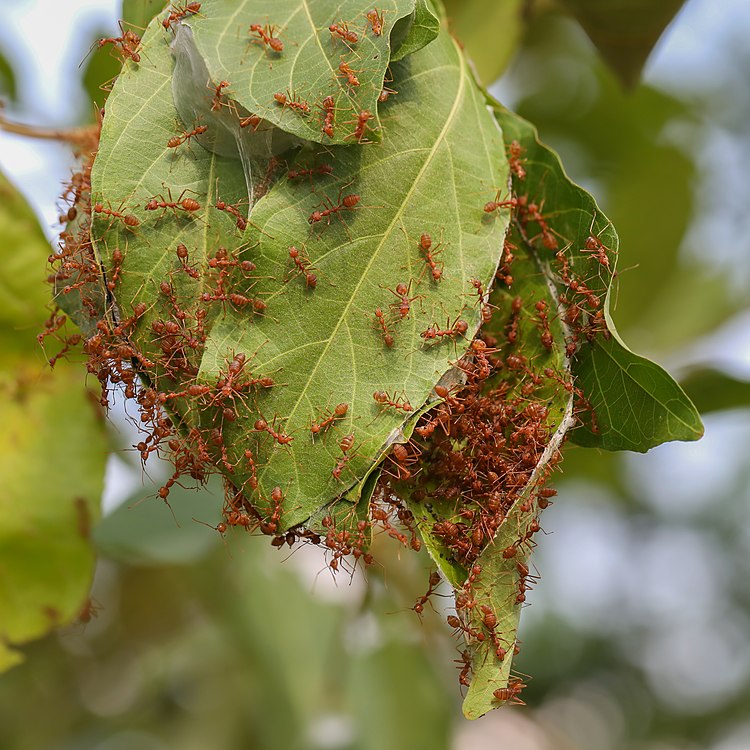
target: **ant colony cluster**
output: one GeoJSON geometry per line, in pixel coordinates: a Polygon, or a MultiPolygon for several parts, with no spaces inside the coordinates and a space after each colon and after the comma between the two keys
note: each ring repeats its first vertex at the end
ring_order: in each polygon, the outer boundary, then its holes
{"type": "MultiPolygon", "coordinates": [[[[41,335],[63,340],[63,355],[81,344],[89,371],[98,381],[105,410],[117,393],[135,405],[141,438],[134,447],[145,466],[153,455],[169,457],[174,471],[157,494],[167,504],[176,482],[204,482],[212,472],[225,477],[226,499],[217,532],[224,535],[231,526],[268,535],[276,548],[301,542],[324,547],[332,571],[373,564],[368,542],[377,527],[400,544],[418,551],[428,533],[449,564],[467,572],[464,584],[456,588],[456,611],[446,619],[468,645],[458,662],[460,686],[470,686],[473,652],[487,648],[499,663],[518,650],[514,632],[503,633],[499,611],[480,593],[491,587],[481,556],[509,517],[515,534],[502,549],[514,582],[506,597],[521,607],[535,578],[525,561],[540,530],[539,515],[556,493],[544,485],[560,459],[559,450],[547,451],[557,424],[549,409],[550,393],[565,394],[580,412],[587,407],[565,367],[552,367],[542,355],[553,350],[561,321],[568,333],[557,337],[569,359],[584,341],[605,330],[601,298],[576,273],[541,205],[522,192],[527,170],[524,147],[515,140],[506,149],[515,192],[476,203],[477,228],[510,211],[515,229],[507,237],[491,288],[475,278],[464,281],[459,315],[429,314],[420,325],[415,318],[429,292],[439,294],[458,267],[450,263],[441,225],[422,225],[416,240],[404,234],[401,250],[411,272],[393,266],[390,278],[382,278],[383,303],[362,311],[371,332],[366,344],[375,354],[452,352],[452,382],[435,384],[427,411],[404,391],[371,384],[364,415],[351,396],[331,394],[330,402],[312,404],[308,427],[288,429],[288,417],[263,409],[268,395],[285,386],[282,375],[259,364],[259,351],[225,350],[216,375],[207,380],[200,367],[213,323],[240,312],[249,323],[274,322],[274,301],[283,294],[321,295],[326,277],[304,234],[285,247],[282,273],[274,275],[245,241],[200,252],[179,234],[182,227],[228,219],[240,234],[251,228],[249,206],[165,185],[159,194],[132,194],[119,206],[91,193],[92,154],[72,177],[64,196],[70,204],[50,278],[63,309],[78,306],[82,332],[64,337],[65,316],[55,311],[41,335]],[[316,528],[284,522],[296,500],[282,480],[270,487],[265,475],[272,454],[293,462],[295,446],[304,443],[324,463],[331,502],[362,478],[360,455],[367,419],[412,426],[387,448],[369,510],[354,519],[324,514],[316,528]],[[548,297],[515,294],[514,267],[521,240],[545,253],[566,290],[555,308],[548,297]],[[122,303],[118,290],[137,275],[127,238],[160,237],[173,225],[175,239],[163,252],[159,278],[144,280],[142,302],[122,303]],[[251,439],[238,446],[238,424],[251,439]],[[119,238],[118,247],[103,246],[113,235],[119,238]],[[482,320],[478,335],[472,336],[474,320],[482,320]]],[[[366,40],[376,41],[390,28],[388,14],[373,8],[358,19],[332,19],[323,31],[339,63],[332,66],[332,79],[345,97],[361,88],[365,79],[355,51],[366,40]]],[[[293,91],[278,91],[267,108],[279,116],[316,121],[322,143],[346,127],[351,149],[368,142],[373,113],[362,108],[349,123],[340,123],[333,95],[309,102],[293,91]]],[[[306,220],[312,235],[348,229],[353,217],[374,210],[345,185],[336,198],[324,195],[306,220]]],[[[336,175],[335,159],[295,164],[282,171],[282,159],[272,158],[264,187],[283,182],[298,191],[313,191],[336,175]]],[[[297,45],[279,24],[254,22],[244,31],[249,51],[273,65],[297,45]]],[[[164,152],[172,155],[198,149],[211,124],[197,122],[178,128],[164,140],[164,152]]],[[[119,50],[127,65],[143,65],[147,55],[137,34],[124,30],[120,37],[101,40],[119,50]]],[[[201,2],[172,6],[158,22],[167,36],[185,19],[201,16],[201,2]]],[[[211,110],[231,111],[231,83],[213,81],[211,110]]],[[[582,249],[609,271],[608,249],[592,234],[582,249]]],[[[442,579],[435,571],[412,609],[420,618],[442,579]]],[[[516,678],[493,692],[496,702],[518,702],[523,683],[516,678]]],[[[263,117],[238,114],[239,128],[260,127],[263,117]]],[[[396,91],[378,86],[377,102],[396,99],[396,91]]]]}

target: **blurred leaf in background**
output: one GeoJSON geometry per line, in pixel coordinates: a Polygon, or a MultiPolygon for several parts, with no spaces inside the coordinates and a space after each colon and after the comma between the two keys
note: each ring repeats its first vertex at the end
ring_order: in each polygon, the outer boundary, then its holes
{"type": "Polygon", "coordinates": [[[606,61],[627,89],[634,89],[639,80],[641,71],[650,53],[668,25],[686,0],[665,0],[655,3],[651,0],[610,0],[604,3],[599,0],[562,0],[563,4],[572,12],[606,61]]]}
{"type": "Polygon", "coordinates": [[[99,512],[106,456],[101,417],[83,386],[80,367],[60,361],[53,376],[45,362],[36,336],[44,328],[45,310],[50,306],[49,287],[44,284],[43,271],[50,248],[30,208],[5,178],[0,175],[0,254],[4,271],[0,283],[0,351],[0,476],[4,477],[0,498],[0,672],[22,660],[15,648],[75,619],[84,604],[94,569],[94,554],[89,541],[91,527],[99,512]]]}
{"type": "Polygon", "coordinates": [[[10,62],[2,50],[0,50],[0,95],[15,100],[17,95],[15,72],[10,62]]]}
{"type": "Polygon", "coordinates": [[[503,72],[517,49],[524,30],[524,0],[494,0],[490,3],[483,0],[446,0],[445,9],[451,31],[463,46],[474,65],[479,79],[483,85],[487,86],[497,79],[503,72]]]}

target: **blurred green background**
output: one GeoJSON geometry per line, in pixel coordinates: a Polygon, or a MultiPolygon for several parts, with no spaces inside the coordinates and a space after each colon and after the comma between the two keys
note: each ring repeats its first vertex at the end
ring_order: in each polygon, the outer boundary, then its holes
{"type": "MultiPolygon", "coordinates": [[[[427,610],[421,624],[409,609],[426,587],[429,562],[378,537],[375,552],[382,566],[333,578],[313,548],[278,550],[241,532],[218,537],[221,488],[174,493],[175,519],[154,496],[163,476],[144,477],[129,449],[133,436],[121,410],[111,414],[110,435],[115,452],[108,465],[103,520],[93,532],[100,556],[86,620],[25,647],[26,662],[0,677],[0,749],[5,750],[256,748],[428,748],[536,750],[747,750],[750,746],[750,466],[748,459],[750,386],[750,181],[749,5],[743,1],[688,0],[657,45],[638,84],[632,62],[643,50],[618,58],[589,2],[453,1],[454,27],[488,82],[503,73],[490,90],[539,127],[541,137],[559,152],[570,175],[593,193],[620,233],[619,285],[614,298],[614,319],[626,342],[675,374],[704,414],[707,436],[697,444],[669,444],[642,455],[619,455],[569,448],[557,484],[560,496],[542,518],[545,534],[532,560],[542,576],[522,615],[517,669],[530,676],[524,708],[502,709],[472,724],[461,719],[456,643],[437,613],[427,610]],[[590,40],[603,44],[607,63],[590,40]],[[569,13],[578,13],[589,36],[569,13]]],[[[77,67],[95,37],[115,34],[118,2],[0,1],[0,82],[9,119],[58,127],[90,122],[99,88],[118,68],[99,50],[77,67]]],[[[63,147],[0,133],[0,165],[37,209],[48,236],[54,237],[55,199],[72,159],[63,147]]],[[[654,4],[614,2],[599,5],[642,7],[634,38],[646,51],[668,19],[655,18],[654,4]]],[[[451,600],[433,600],[441,614],[451,600]]]]}

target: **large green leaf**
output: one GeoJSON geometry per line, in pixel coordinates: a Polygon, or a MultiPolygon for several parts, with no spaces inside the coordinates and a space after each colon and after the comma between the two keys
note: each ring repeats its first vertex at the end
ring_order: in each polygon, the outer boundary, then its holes
{"type": "MultiPolygon", "coordinates": [[[[526,177],[522,180],[514,175],[514,192],[541,206],[559,250],[547,250],[548,261],[554,266],[561,296],[567,296],[572,313],[578,308],[580,330],[576,338],[573,372],[591,409],[582,414],[584,425],[572,433],[574,441],[583,445],[608,449],[645,451],[667,440],[696,440],[702,435],[703,428],[694,406],[672,378],[658,365],[634,354],[619,340],[609,314],[609,290],[615,268],[618,239],[614,229],[589,194],[569,180],[555,154],[540,142],[532,125],[507,110],[498,107],[497,112],[508,145],[516,140],[523,148],[526,177]],[[599,241],[606,255],[600,257],[585,246],[593,237],[599,241]],[[594,294],[595,304],[581,290],[581,283],[594,294]]],[[[532,222],[531,229],[536,235],[527,237],[530,246],[540,246],[544,237],[538,225],[532,222]]]]}
{"type": "MultiPolygon", "coordinates": [[[[0,286],[0,308],[2,356],[0,363],[0,476],[4,477],[0,500],[0,671],[23,660],[16,647],[74,619],[83,604],[93,571],[94,557],[88,537],[91,524],[96,516],[103,483],[105,456],[102,423],[83,387],[81,371],[60,362],[54,375],[47,371],[36,336],[42,330],[50,292],[44,284],[44,265],[50,249],[26,201],[0,176],[0,253],[5,271],[0,286]]],[[[47,338],[48,357],[55,352],[47,338]]]]}
{"type": "MultiPolygon", "coordinates": [[[[409,414],[379,408],[372,398],[376,389],[406,397],[415,409],[426,401],[433,386],[463,351],[479,323],[479,308],[470,300],[471,278],[488,285],[496,267],[507,222],[507,212],[488,222],[482,220],[481,199],[508,181],[502,137],[454,42],[444,33],[425,48],[390,66],[398,95],[384,104],[383,144],[342,147],[324,155],[305,148],[291,168],[326,160],[334,174],[319,180],[314,193],[309,182],[279,179],[253,207],[251,227],[238,231],[234,218],[214,207],[218,197],[248,209],[247,162],[220,156],[195,145],[176,153],[166,145],[179,126],[171,85],[172,60],[163,27],[153,24],[143,39],[142,64],[126,66],[109,100],[92,181],[95,200],[138,217],[140,224],[132,231],[104,214],[95,221],[96,242],[106,269],[111,269],[113,248],[122,248],[124,259],[116,295],[121,316],[128,316],[139,301],[149,307],[132,335],[150,358],[163,356],[150,324],[173,313],[170,304],[159,291],[160,281],[171,278],[179,304],[191,320],[200,306],[200,294],[213,287],[217,276],[206,264],[221,244],[258,266],[251,279],[233,279],[236,291],[264,301],[268,309],[258,316],[231,305],[213,304],[206,323],[206,351],[189,353],[203,383],[215,383],[236,352],[246,353],[254,376],[270,376],[279,385],[230,404],[241,418],[221,424],[220,410],[176,405],[185,423],[203,427],[220,423],[231,464],[239,464],[231,479],[240,485],[250,478],[241,462],[242,450],[251,449],[256,458],[262,498],[277,484],[286,494],[284,525],[299,523],[358,483],[398,433],[409,414]],[[410,315],[391,326],[394,346],[386,347],[373,313],[380,306],[392,320],[397,283],[412,283],[410,315]],[[144,204],[157,193],[167,197],[168,187],[175,201],[185,188],[202,208],[191,216],[144,211],[144,204]],[[419,251],[419,235],[427,230],[442,247],[443,278],[434,282],[419,251]],[[342,401],[349,404],[348,414],[325,436],[313,441],[309,423],[342,401]],[[317,286],[312,290],[295,274],[288,254],[291,244],[303,250],[317,270],[317,286]],[[354,192],[362,197],[356,208],[310,227],[312,213],[354,192]],[[461,318],[467,322],[466,338],[431,342],[419,336],[433,324],[443,327],[461,318]],[[337,440],[353,431],[356,445],[339,481],[331,473],[342,455],[337,440]],[[283,447],[253,425],[260,416],[294,439],[283,447]],[[184,242],[199,279],[180,273],[174,247],[184,242]]],[[[263,159],[257,153],[248,177],[266,183],[263,159]]],[[[258,17],[243,9],[243,25],[258,17]]]]}
{"type": "MultiPolygon", "coordinates": [[[[251,113],[301,138],[327,144],[344,144],[363,139],[380,140],[378,102],[390,60],[402,43],[412,52],[433,39],[438,32],[437,22],[430,29],[418,22],[413,35],[409,34],[415,13],[432,17],[423,1],[404,0],[387,0],[377,6],[375,21],[376,35],[360,0],[279,2],[275,0],[258,0],[238,5],[226,0],[209,0],[202,4],[200,13],[183,22],[192,29],[195,49],[208,70],[210,86],[226,80],[231,85],[223,92],[247,114],[251,113]],[[321,116],[324,99],[331,96],[334,103],[333,137],[322,132],[321,116]],[[274,37],[284,48],[276,52],[259,37],[260,32],[250,32],[250,25],[272,25],[274,37]],[[366,131],[356,135],[358,114],[363,111],[373,114],[366,131]],[[281,105],[274,97],[280,94],[304,103],[305,110],[281,105]],[[332,24],[347,28],[352,40],[345,40],[328,30],[332,24]],[[343,64],[352,70],[349,78],[341,68],[343,64]],[[391,43],[394,36],[399,42],[393,50],[391,43]]],[[[204,85],[204,110],[210,107],[212,95],[210,88],[204,85]]]]}
{"type": "Polygon", "coordinates": [[[646,0],[611,0],[603,4],[600,0],[562,0],[563,4],[573,13],[609,65],[627,87],[633,88],[636,84],[642,68],[654,46],[664,30],[682,6],[686,0],[668,0],[657,3],[646,0]]]}

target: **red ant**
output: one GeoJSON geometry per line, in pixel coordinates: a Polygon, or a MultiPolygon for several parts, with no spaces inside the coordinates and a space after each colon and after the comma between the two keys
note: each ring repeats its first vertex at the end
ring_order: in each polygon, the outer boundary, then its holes
{"type": "Polygon", "coordinates": [[[189,142],[191,138],[201,135],[207,131],[208,126],[204,125],[200,125],[189,131],[184,131],[179,135],[174,136],[169,139],[167,143],[168,148],[176,149],[177,148],[184,143],[189,142]]]}
{"type": "Polygon", "coordinates": [[[325,176],[329,176],[333,174],[333,167],[326,163],[324,163],[314,167],[306,167],[290,170],[287,173],[287,178],[289,181],[304,178],[308,178],[313,191],[315,189],[313,183],[313,177],[317,175],[325,176]]]}
{"type": "Polygon", "coordinates": [[[507,200],[500,200],[501,191],[498,191],[494,200],[490,201],[485,204],[483,209],[485,213],[492,213],[501,208],[509,208],[514,209],[518,204],[517,198],[511,198],[507,200]]]}
{"type": "Polygon", "coordinates": [[[373,9],[364,14],[371,26],[374,35],[379,37],[382,33],[384,14],[384,10],[378,13],[377,9],[373,9]]]}
{"type": "Polygon", "coordinates": [[[448,615],[446,619],[450,627],[452,627],[456,633],[459,632],[464,632],[467,637],[482,642],[486,639],[482,632],[474,630],[469,626],[463,623],[458,616],[452,615],[448,615]]]}
{"type": "Polygon", "coordinates": [[[389,332],[383,311],[379,306],[375,311],[376,324],[379,326],[382,332],[384,342],[387,347],[392,347],[394,344],[394,336],[389,332]]]}
{"type": "Polygon", "coordinates": [[[214,94],[212,101],[211,111],[219,111],[223,106],[227,106],[221,99],[224,94],[224,89],[228,88],[231,84],[227,80],[223,80],[216,84],[214,94]]]}
{"type": "Polygon", "coordinates": [[[102,213],[111,217],[122,220],[125,225],[130,228],[133,228],[138,226],[140,222],[133,214],[128,214],[113,210],[109,204],[107,208],[100,202],[96,202],[93,207],[93,211],[97,213],[102,213]]]}
{"type": "Polygon", "coordinates": [[[357,116],[355,130],[347,137],[354,137],[357,141],[361,143],[364,136],[368,121],[375,118],[368,110],[361,110],[357,116]]]}
{"type": "Polygon", "coordinates": [[[289,255],[299,272],[300,272],[304,275],[307,287],[315,289],[317,283],[317,275],[311,271],[313,267],[309,259],[304,256],[300,250],[293,246],[289,247],[289,255]]]}
{"type": "Polygon", "coordinates": [[[312,213],[308,219],[308,223],[313,224],[318,223],[325,218],[330,226],[330,216],[337,215],[344,210],[354,210],[362,197],[358,194],[349,194],[342,197],[340,191],[338,204],[334,204],[329,197],[324,198],[323,205],[326,207],[322,210],[317,210],[312,213]]]}
{"type": "Polygon", "coordinates": [[[396,394],[392,398],[386,391],[374,391],[373,396],[374,400],[381,406],[390,406],[398,410],[409,412],[413,411],[413,408],[405,396],[396,398],[396,394]]]}
{"type": "Polygon", "coordinates": [[[348,413],[349,403],[341,403],[336,406],[331,414],[318,422],[313,422],[310,428],[313,435],[318,435],[320,432],[325,431],[338,419],[342,419],[348,413]]]}
{"type": "Polygon", "coordinates": [[[171,6],[169,16],[162,21],[162,24],[165,29],[169,29],[172,23],[181,19],[190,14],[195,14],[199,12],[201,6],[201,2],[191,2],[181,6],[171,6]]]}
{"type": "Polygon", "coordinates": [[[599,263],[607,268],[607,270],[610,270],[610,264],[607,252],[608,248],[606,248],[597,235],[591,234],[596,217],[594,213],[589,231],[589,235],[585,241],[585,247],[580,252],[585,252],[592,253],[599,263]]]}
{"type": "Polygon", "coordinates": [[[335,479],[340,480],[342,471],[351,458],[349,454],[354,444],[354,433],[351,433],[344,436],[339,442],[339,447],[344,455],[337,462],[336,466],[332,471],[332,475],[335,479]]]}
{"type": "Polygon", "coordinates": [[[487,296],[480,280],[476,279],[471,279],[470,282],[472,286],[476,291],[481,309],[482,322],[486,325],[491,321],[493,312],[494,306],[485,301],[487,296]]]}
{"type": "Polygon", "coordinates": [[[481,620],[484,627],[489,631],[490,637],[495,647],[495,653],[498,659],[503,660],[506,655],[506,649],[501,645],[499,636],[497,635],[496,630],[498,624],[498,620],[496,615],[490,607],[482,604],[480,608],[482,613],[481,620]]]}
{"type": "Polygon", "coordinates": [[[526,705],[518,697],[522,690],[527,687],[520,679],[516,678],[509,679],[507,687],[498,689],[492,692],[495,700],[503,702],[510,702],[522,705],[526,705]]]}
{"type": "Polygon", "coordinates": [[[521,158],[524,150],[520,143],[516,140],[513,140],[507,147],[509,166],[512,173],[520,180],[524,180],[526,176],[526,171],[522,165],[523,160],[521,158]]]}
{"type": "Polygon", "coordinates": [[[228,204],[224,201],[218,198],[215,204],[215,209],[223,211],[235,217],[237,228],[243,231],[247,229],[248,221],[239,210],[236,205],[228,204]]]}
{"type": "Polygon", "coordinates": [[[294,438],[291,436],[275,429],[276,418],[274,418],[272,425],[269,425],[265,419],[259,418],[254,424],[254,429],[257,431],[265,431],[280,445],[286,445],[292,442],[294,438]]]}
{"type": "Polygon", "coordinates": [[[409,284],[401,283],[397,284],[395,291],[390,289],[388,290],[399,299],[399,302],[391,305],[392,308],[398,308],[399,318],[402,320],[408,316],[411,308],[411,302],[423,298],[423,295],[416,295],[413,297],[409,297],[409,293],[411,288],[412,279],[409,284]]]}
{"type": "Polygon", "coordinates": [[[461,654],[461,659],[453,661],[461,666],[461,670],[459,676],[459,684],[464,687],[469,687],[470,683],[470,679],[469,676],[472,670],[471,656],[469,652],[465,650],[460,652],[461,654]]]}
{"type": "Polygon", "coordinates": [[[429,579],[428,588],[425,594],[419,597],[412,609],[417,615],[419,618],[424,610],[424,605],[428,602],[430,597],[434,594],[436,589],[440,583],[441,579],[440,574],[436,571],[434,571],[430,574],[429,579]]]}
{"type": "Polygon", "coordinates": [[[273,504],[273,510],[270,518],[266,521],[261,521],[259,527],[263,534],[272,535],[277,533],[282,511],[283,493],[280,487],[276,485],[271,492],[271,500],[273,504]]]}
{"type": "Polygon", "coordinates": [[[336,76],[344,76],[347,80],[347,85],[357,87],[361,84],[356,74],[362,71],[355,71],[350,67],[348,63],[342,60],[339,65],[339,72],[336,76]]]}
{"type": "Polygon", "coordinates": [[[120,37],[104,38],[98,40],[97,45],[100,48],[107,44],[111,44],[116,47],[119,46],[124,59],[128,57],[135,63],[139,63],[141,58],[138,51],[141,44],[141,38],[132,31],[123,29],[123,22],[119,21],[119,26],[122,33],[120,37]]]}
{"type": "Polygon", "coordinates": [[[252,38],[250,42],[263,44],[265,48],[270,48],[273,52],[280,53],[283,51],[284,47],[283,41],[274,35],[278,26],[267,24],[264,26],[258,24],[254,24],[249,27],[248,33],[253,34],[257,34],[257,38],[252,38]]]}
{"type": "Polygon", "coordinates": [[[239,123],[240,128],[244,128],[248,126],[252,126],[256,131],[262,120],[262,118],[256,115],[249,115],[248,117],[240,118],[239,123]]]}
{"type": "Polygon", "coordinates": [[[440,329],[435,323],[419,335],[426,341],[444,337],[453,338],[464,335],[468,329],[468,323],[462,319],[458,319],[453,325],[446,329],[440,329]]]}
{"type": "Polygon", "coordinates": [[[329,31],[333,38],[337,36],[342,39],[342,40],[351,44],[356,44],[359,40],[358,35],[354,32],[349,30],[348,25],[343,22],[339,23],[333,23],[329,25],[329,31]]]}
{"type": "Polygon", "coordinates": [[[334,138],[334,128],[333,128],[335,116],[335,101],[333,96],[327,95],[323,100],[320,106],[324,113],[322,132],[330,138],[334,138]]]}
{"type": "Polygon", "coordinates": [[[383,87],[377,99],[378,103],[383,103],[387,101],[391,95],[397,94],[398,92],[387,87],[383,87]]]}
{"type": "Polygon", "coordinates": [[[185,192],[192,192],[187,189],[183,190],[176,202],[172,199],[171,190],[167,187],[167,193],[170,200],[165,200],[163,195],[159,194],[150,199],[143,209],[149,211],[154,211],[161,208],[163,211],[159,219],[162,218],[168,209],[172,209],[177,217],[177,210],[181,209],[191,215],[196,211],[201,210],[201,205],[194,198],[184,198],[185,192]]]}
{"type": "Polygon", "coordinates": [[[310,107],[307,102],[299,98],[296,94],[292,95],[288,90],[286,93],[282,93],[278,92],[273,95],[274,99],[282,108],[288,107],[293,110],[297,111],[304,115],[310,114],[310,107]]]}
{"type": "Polygon", "coordinates": [[[425,255],[425,261],[431,270],[431,274],[434,281],[439,281],[442,277],[444,266],[443,261],[435,261],[435,256],[441,252],[442,243],[438,243],[434,250],[431,250],[432,246],[432,241],[431,236],[427,233],[422,233],[419,245],[420,249],[425,255]]]}

